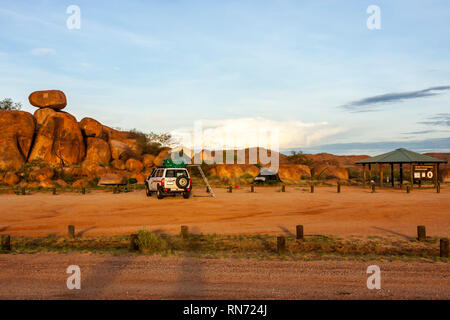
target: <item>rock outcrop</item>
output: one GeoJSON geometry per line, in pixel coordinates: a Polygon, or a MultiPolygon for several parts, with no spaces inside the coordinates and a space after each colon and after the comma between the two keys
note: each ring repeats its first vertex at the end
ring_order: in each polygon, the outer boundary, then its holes
{"type": "Polygon", "coordinates": [[[347,170],[344,168],[336,166],[331,165],[319,164],[321,165],[314,166],[312,170],[314,178],[318,179],[322,178],[323,179],[345,179],[343,180],[349,179],[349,175],[347,170]]]}
{"type": "Polygon", "coordinates": [[[111,161],[111,165],[114,169],[119,170],[126,170],[125,162],[124,161],[119,159],[114,159],[116,160],[111,161]]]}
{"type": "Polygon", "coordinates": [[[239,178],[246,175],[246,174],[255,177],[259,174],[260,170],[257,166],[253,165],[228,164],[219,164],[210,170],[209,175],[214,176],[216,175],[222,178],[227,178],[231,179],[235,178],[239,178]]]}
{"type": "Polygon", "coordinates": [[[41,108],[49,108],[57,110],[61,110],[65,108],[67,104],[66,96],[63,91],[57,90],[48,90],[44,91],[36,91],[30,94],[28,99],[29,99],[30,104],[36,107],[41,108]]]}
{"type": "Polygon", "coordinates": [[[132,172],[136,172],[138,173],[142,171],[144,167],[142,163],[138,160],[134,159],[128,159],[125,164],[128,171],[132,172]]]}
{"type": "Polygon", "coordinates": [[[155,166],[159,166],[163,164],[164,159],[168,156],[170,149],[171,148],[164,148],[155,158],[153,161],[153,162],[155,166]]]}
{"type": "Polygon", "coordinates": [[[124,175],[111,173],[109,174],[107,174],[100,177],[98,185],[113,185],[122,184],[126,182],[126,178],[124,175]]]}
{"type": "Polygon", "coordinates": [[[142,162],[145,168],[150,168],[154,166],[154,161],[156,157],[153,155],[149,154],[145,154],[144,156],[143,154],[142,162]]]}
{"type": "Polygon", "coordinates": [[[20,179],[14,172],[6,172],[3,178],[3,182],[11,186],[16,184],[19,183],[20,179]]]}
{"type": "Polygon", "coordinates": [[[45,122],[48,117],[58,112],[50,108],[42,108],[37,110],[33,113],[34,117],[35,117],[37,126],[39,127],[45,122]]]}
{"type": "Polygon", "coordinates": [[[111,151],[109,145],[105,140],[99,138],[91,137],[86,138],[86,157],[84,162],[107,165],[110,161],[111,157],[111,151]]]}
{"type": "Polygon", "coordinates": [[[72,115],[64,112],[56,112],[53,114],[49,114],[38,130],[34,144],[29,157],[30,161],[41,160],[50,165],[71,164],[79,164],[85,155],[85,146],[83,136],[76,120],[72,115]]]}
{"type": "Polygon", "coordinates": [[[290,180],[295,181],[311,177],[311,171],[309,167],[305,165],[297,164],[281,164],[279,167],[278,174],[280,178],[282,181],[286,181],[290,180]]]}
{"type": "Polygon", "coordinates": [[[35,119],[30,113],[21,111],[0,111],[0,170],[19,170],[27,160],[33,140],[35,129],[35,119]]]}
{"type": "Polygon", "coordinates": [[[440,170],[440,181],[444,183],[446,183],[450,182],[450,170],[449,168],[445,168],[440,170]]]}
{"type": "Polygon", "coordinates": [[[131,157],[133,156],[133,152],[129,147],[128,145],[118,140],[110,140],[109,143],[111,151],[111,155],[113,159],[118,159],[126,161],[127,160],[131,157]]]}
{"type": "Polygon", "coordinates": [[[37,181],[42,182],[40,181],[50,180],[54,175],[54,171],[53,169],[48,167],[43,167],[45,168],[40,168],[36,170],[31,171],[29,174],[29,179],[32,181],[37,181]]]}
{"type": "Polygon", "coordinates": [[[105,130],[103,125],[101,123],[94,119],[90,118],[83,118],[80,122],[79,124],[82,131],[86,137],[88,137],[99,138],[107,141],[108,139],[108,134],[107,130],[105,130]]]}

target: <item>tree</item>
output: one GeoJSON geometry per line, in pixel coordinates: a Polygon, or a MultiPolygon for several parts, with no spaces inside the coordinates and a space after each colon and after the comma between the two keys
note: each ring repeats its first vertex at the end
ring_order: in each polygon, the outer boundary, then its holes
{"type": "Polygon", "coordinates": [[[305,165],[310,166],[312,165],[314,161],[303,153],[302,151],[297,152],[295,151],[291,151],[291,155],[289,156],[287,156],[288,162],[294,164],[301,164],[305,165]]]}
{"type": "Polygon", "coordinates": [[[170,147],[174,144],[170,133],[157,134],[153,132],[146,134],[142,132],[135,129],[131,129],[128,134],[128,138],[135,139],[137,143],[141,148],[144,154],[150,154],[157,155],[166,147],[170,147]]]}
{"type": "Polygon", "coordinates": [[[1,111],[10,110],[19,110],[22,108],[22,104],[20,103],[14,103],[11,98],[6,98],[0,101],[0,109],[1,111]]]}

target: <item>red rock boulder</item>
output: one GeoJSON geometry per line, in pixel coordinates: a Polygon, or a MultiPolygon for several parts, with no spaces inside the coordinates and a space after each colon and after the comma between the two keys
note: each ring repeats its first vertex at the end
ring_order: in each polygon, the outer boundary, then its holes
{"type": "Polygon", "coordinates": [[[99,164],[103,164],[105,165],[110,163],[111,157],[111,151],[108,143],[100,138],[88,137],[86,141],[86,157],[84,162],[89,162],[99,164]]]}
{"type": "Polygon", "coordinates": [[[142,171],[144,167],[142,163],[138,160],[134,159],[128,159],[125,164],[128,171],[133,172],[140,172],[142,171]]]}
{"type": "Polygon", "coordinates": [[[104,140],[108,140],[108,134],[107,130],[105,130],[103,125],[101,123],[94,119],[90,118],[83,118],[80,122],[79,124],[82,131],[86,137],[90,137],[99,138],[104,140]]]}
{"type": "Polygon", "coordinates": [[[14,172],[8,172],[4,175],[3,180],[3,182],[11,186],[19,183],[20,179],[14,172]]]}
{"type": "Polygon", "coordinates": [[[142,162],[145,168],[150,168],[154,166],[154,161],[156,157],[153,155],[149,154],[145,154],[142,159],[142,162]]]}
{"type": "Polygon", "coordinates": [[[297,181],[306,178],[310,178],[311,176],[311,172],[309,167],[305,165],[297,164],[280,164],[279,167],[278,174],[281,180],[284,181],[297,181]]]}
{"type": "Polygon", "coordinates": [[[26,112],[12,110],[14,111],[0,111],[0,170],[19,170],[26,161],[29,155],[33,139],[35,128],[35,119],[30,113],[26,112]]]}
{"type": "Polygon", "coordinates": [[[49,180],[54,177],[54,172],[52,168],[46,167],[29,172],[29,179],[32,181],[37,181],[41,182],[42,181],[49,180]]]}
{"type": "Polygon", "coordinates": [[[48,117],[58,112],[50,108],[43,108],[35,111],[34,114],[33,114],[36,120],[37,125],[40,126],[43,124],[48,117]]]}
{"type": "Polygon", "coordinates": [[[64,112],[56,112],[47,117],[42,125],[39,129],[28,161],[41,160],[50,165],[71,164],[79,164],[85,155],[85,146],[83,136],[76,120],[72,115],[64,112]]]}
{"type": "Polygon", "coordinates": [[[29,95],[29,100],[30,104],[36,107],[41,108],[50,108],[58,110],[61,110],[65,108],[67,104],[67,100],[65,95],[63,91],[57,90],[48,90],[44,91],[35,91],[29,95]]]}

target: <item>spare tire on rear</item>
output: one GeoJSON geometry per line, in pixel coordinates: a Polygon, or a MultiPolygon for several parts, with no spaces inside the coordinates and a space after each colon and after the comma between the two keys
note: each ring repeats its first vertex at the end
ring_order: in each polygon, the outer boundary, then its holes
{"type": "Polygon", "coordinates": [[[177,176],[176,183],[177,187],[181,189],[186,189],[188,187],[189,183],[189,179],[186,175],[182,175],[178,177],[177,176]]]}

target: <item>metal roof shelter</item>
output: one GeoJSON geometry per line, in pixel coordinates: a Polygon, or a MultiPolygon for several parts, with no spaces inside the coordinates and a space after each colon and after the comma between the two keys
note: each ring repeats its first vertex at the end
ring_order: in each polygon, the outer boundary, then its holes
{"type": "Polygon", "coordinates": [[[393,188],[395,184],[394,179],[394,165],[398,164],[400,168],[400,186],[403,187],[403,164],[409,164],[410,168],[410,179],[411,187],[413,187],[415,180],[420,186],[422,179],[433,180],[436,187],[438,183],[439,163],[447,163],[447,161],[421,154],[402,148],[390,152],[369,158],[361,160],[355,163],[363,166],[363,183],[366,184],[366,166],[368,164],[370,180],[372,175],[371,173],[372,165],[378,164],[380,171],[380,188],[383,187],[383,166],[389,164],[391,168],[391,183],[393,188]]]}

